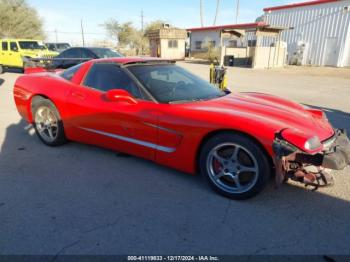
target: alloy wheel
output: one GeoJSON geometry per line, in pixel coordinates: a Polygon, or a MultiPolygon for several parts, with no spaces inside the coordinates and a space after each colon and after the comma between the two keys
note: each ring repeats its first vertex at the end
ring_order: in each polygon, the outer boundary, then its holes
{"type": "Polygon", "coordinates": [[[226,192],[238,194],[244,193],[253,188],[257,181],[259,174],[259,170],[257,161],[253,154],[247,149],[240,145],[233,143],[225,143],[217,146],[211,150],[207,157],[206,166],[210,178],[215,185],[226,192]]]}

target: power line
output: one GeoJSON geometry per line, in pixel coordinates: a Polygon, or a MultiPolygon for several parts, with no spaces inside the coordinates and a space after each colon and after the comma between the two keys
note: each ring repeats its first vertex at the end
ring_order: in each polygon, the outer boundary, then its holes
{"type": "MultiPolygon", "coordinates": [[[[75,32],[71,31],[73,32],[61,31],[56,30],[52,31],[44,31],[48,33],[67,34],[81,34],[81,30],[80,32],[76,31],[78,32],[75,32]]],[[[105,33],[98,33],[84,32],[84,35],[105,35],[105,33]]]]}

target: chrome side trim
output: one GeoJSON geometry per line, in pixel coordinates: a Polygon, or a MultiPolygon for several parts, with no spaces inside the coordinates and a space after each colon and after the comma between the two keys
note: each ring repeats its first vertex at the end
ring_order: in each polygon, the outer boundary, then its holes
{"type": "Polygon", "coordinates": [[[123,141],[143,146],[154,149],[160,151],[168,153],[172,153],[176,151],[176,148],[166,147],[158,145],[152,143],[139,140],[110,133],[98,130],[88,128],[80,127],[79,126],[80,129],[93,133],[109,137],[123,141]]]}
{"type": "Polygon", "coordinates": [[[146,122],[144,122],[142,123],[148,126],[156,128],[160,130],[167,131],[167,132],[176,134],[180,136],[182,136],[182,134],[174,130],[163,127],[153,124],[146,122]]]}

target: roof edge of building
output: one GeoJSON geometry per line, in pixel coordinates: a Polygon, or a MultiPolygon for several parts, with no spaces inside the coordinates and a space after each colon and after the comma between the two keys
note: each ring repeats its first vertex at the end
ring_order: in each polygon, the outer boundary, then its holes
{"type": "Polygon", "coordinates": [[[264,12],[276,11],[279,10],[295,8],[300,7],[316,5],[330,3],[335,2],[339,2],[339,0],[317,0],[313,1],[310,1],[298,3],[296,3],[284,5],[272,7],[268,7],[263,9],[264,12]]]}
{"type": "Polygon", "coordinates": [[[259,27],[266,26],[268,25],[264,22],[255,22],[253,23],[234,24],[227,25],[215,26],[200,27],[194,28],[189,28],[185,30],[190,31],[206,31],[219,30],[231,28],[233,29],[250,28],[254,28],[259,27]]]}

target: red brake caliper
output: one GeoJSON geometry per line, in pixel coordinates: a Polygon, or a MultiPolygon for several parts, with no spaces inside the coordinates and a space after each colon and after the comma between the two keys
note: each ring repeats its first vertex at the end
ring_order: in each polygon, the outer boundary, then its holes
{"type": "Polygon", "coordinates": [[[217,174],[221,172],[223,168],[220,162],[216,159],[214,159],[213,162],[213,167],[215,174],[217,174]]]}

